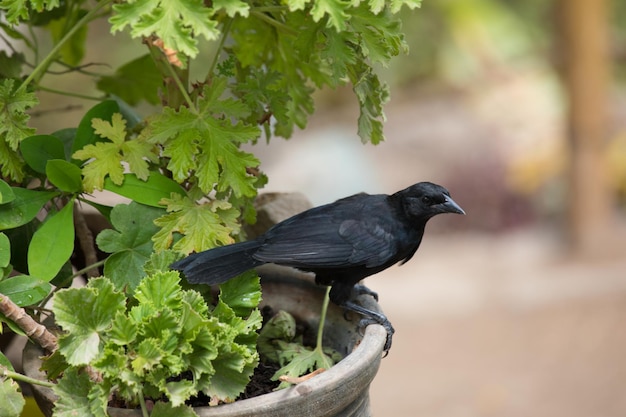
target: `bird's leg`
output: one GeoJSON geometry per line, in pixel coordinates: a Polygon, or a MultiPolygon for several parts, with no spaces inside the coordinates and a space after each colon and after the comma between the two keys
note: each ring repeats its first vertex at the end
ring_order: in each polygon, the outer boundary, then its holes
{"type": "Polygon", "coordinates": [[[379,324],[384,327],[387,332],[387,336],[384,348],[385,357],[387,355],[392,345],[392,337],[395,331],[395,330],[385,315],[381,313],[367,309],[349,300],[340,305],[345,309],[356,312],[366,317],[360,321],[360,325],[364,327],[368,326],[370,324],[379,324]]]}
{"type": "Polygon", "coordinates": [[[362,284],[356,284],[353,288],[353,292],[357,295],[368,295],[372,296],[377,302],[379,300],[378,293],[370,289],[364,285],[362,284]]]}
{"type": "MultiPolygon", "coordinates": [[[[353,293],[353,286],[341,285],[336,284],[332,286],[330,293],[330,300],[337,305],[343,308],[347,311],[352,311],[364,316],[360,323],[361,326],[365,327],[370,324],[379,324],[383,326],[388,334],[384,348],[385,357],[387,355],[392,343],[392,337],[395,331],[392,325],[384,314],[368,309],[350,300],[350,297],[353,293]]],[[[361,288],[365,288],[364,286],[360,286],[361,288]]],[[[357,287],[357,292],[360,291],[357,287]]]]}

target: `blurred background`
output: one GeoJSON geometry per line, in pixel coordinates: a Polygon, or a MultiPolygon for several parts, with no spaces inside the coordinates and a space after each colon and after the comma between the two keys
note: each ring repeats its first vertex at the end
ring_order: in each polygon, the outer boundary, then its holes
{"type": "Polygon", "coordinates": [[[615,1],[557,0],[425,0],[420,9],[403,16],[411,52],[380,72],[391,86],[391,101],[387,106],[386,141],[379,146],[362,145],[356,134],[356,104],[349,90],[322,93],[308,128],[289,141],[275,141],[254,148],[269,178],[268,191],[302,191],[316,206],[359,191],[391,193],[418,181],[428,180],[443,184],[468,214],[464,216],[440,216],[430,222],[421,248],[410,263],[369,278],[366,285],[379,292],[381,305],[396,329],[392,351],[384,360],[370,391],[375,416],[617,417],[626,415],[626,260],[626,93],[624,86],[626,51],[626,2],[615,1]]]}
{"type": "MultiPolygon", "coordinates": [[[[252,148],[270,179],[266,191],[303,192],[316,206],[359,191],[390,193],[422,180],[441,183],[467,212],[466,216],[440,216],[430,221],[423,244],[411,262],[368,279],[366,285],[379,292],[381,305],[396,329],[393,346],[371,388],[372,406],[376,416],[430,416],[445,417],[490,416],[614,417],[626,415],[626,165],[626,91],[624,87],[626,47],[626,2],[615,0],[424,0],[421,9],[403,15],[410,52],[379,72],[391,86],[392,100],[387,106],[386,141],[378,146],[362,145],[356,133],[357,105],[351,91],[322,91],[317,98],[317,109],[307,128],[288,141],[278,139],[252,148]]],[[[89,34],[101,37],[102,47],[91,51],[95,63],[106,53],[114,53],[122,64],[133,50],[109,50],[106,35],[89,34]]],[[[33,118],[42,130],[59,123],[58,114],[50,113],[33,118]]],[[[64,116],[72,118],[73,111],[52,95],[50,107],[64,108],[64,116]]]]}

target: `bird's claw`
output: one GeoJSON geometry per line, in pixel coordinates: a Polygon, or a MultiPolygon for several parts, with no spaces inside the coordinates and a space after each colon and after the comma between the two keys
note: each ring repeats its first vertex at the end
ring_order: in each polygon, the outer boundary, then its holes
{"type": "Polygon", "coordinates": [[[383,350],[384,356],[385,358],[388,354],[392,344],[392,338],[395,330],[391,324],[387,319],[380,321],[376,319],[371,317],[361,319],[359,323],[360,327],[364,329],[371,324],[378,324],[382,326],[386,330],[387,334],[386,341],[383,350]]]}

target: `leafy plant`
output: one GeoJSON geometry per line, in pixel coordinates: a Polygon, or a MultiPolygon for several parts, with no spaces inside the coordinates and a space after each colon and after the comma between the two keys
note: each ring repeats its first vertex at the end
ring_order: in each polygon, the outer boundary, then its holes
{"type": "MultiPolygon", "coordinates": [[[[304,128],[314,109],[313,93],[322,88],[351,84],[359,106],[358,133],[364,142],[378,143],[384,140],[382,126],[388,90],[374,69],[406,49],[397,14],[403,6],[418,7],[420,0],[359,1],[301,0],[244,2],[240,0],[101,1],[67,0],[0,0],[2,38],[9,48],[0,52],[0,320],[17,333],[26,333],[60,359],[55,369],[66,369],[55,388],[65,398],[57,410],[58,416],[73,407],[91,416],[105,411],[108,392],[116,386],[121,396],[134,403],[146,395],[169,398],[169,406],[159,402],[152,413],[182,406],[186,398],[200,391],[210,394],[214,403],[232,400],[245,384],[257,359],[254,350],[258,317],[258,280],[252,274],[222,285],[216,307],[205,303],[194,291],[180,287],[176,273],[164,271],[178,256],[243,239],[241,224],[256,220],[252,202],[266,181],[256,157],[241,146],[277,136],[289,139],[295,128],[304,128]],[[126,30],[147,50],[106,74],[93,71],[84,61],[88,27],[105,18],[112,34],[126,30]],[[41,134],[32,126],[31,113],[41,110],[40,93],[62,94],[78,102],[96,100],[75,126],[58,125],[58,130],[41,134]],[[78,82],[74,91],[60,91],[54,87],[56,74],[71,72],[87,78],[102,95],[89,96],[78,82]],[[94,237],[87,227],[83,207],[94,206],[112,225],[94,237]],[[57,323],[64,329],[58,340],[37,322],[52,296],[57,323]],[[97,202],[91,195],[105,189],[132,201],[109,208],[97,202]],[[65,289],[77,276],[92,277],[83,289],[65,289]],[[153,105],[145,118],[132,107],[143,102],[153,105]],[[172,379],[190,371],[194,378],[172,379]],[[96,374],[103,384],[88,384],[96,374]],[[149,319],[160,316],[159,325],[149,319]]],[[[287,370],[293,375],[316,367],[318,349],[312,357],[287,370]]],[[[0,378],[6,398],[16,398],[17,389],[10,379],[0,378]]],[[[11,378],[21,378],[8,367],[0,354],[0,365],[11,378]]],[[[12,401],[2,411],[21,408],[19,400],[12,401]]],[[[281,365],[296,358],[282,355],[281,365]]]]}

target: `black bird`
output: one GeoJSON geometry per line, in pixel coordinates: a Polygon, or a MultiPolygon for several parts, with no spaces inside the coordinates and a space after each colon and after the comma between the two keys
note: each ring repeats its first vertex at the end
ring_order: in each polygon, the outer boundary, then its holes
{"type": "Polygon", "coordinates": [[[183,272],[190,283],[219,284],[262,264],[271,263],[292,267],[315,274],[316,284],[331,285],[330,297],[331,301],[347,310],[354,311],[366,317],[365,322],[382,324],[388,333],[385,352],[389,350],[394,329],[389,321],[383,314],[366,309],[352,301],[353,292],[375,294],[357,283],[362,279],[379,272],[397,263],[405,263],[412,257],[420,245],[427,221],[436,214],[447,213],[465,214],[462,208],[454,202],[444,187],[428,182],[421,182],[391,195],[382,194],[372,195],[361,193],[324,205],[307,210],[275,225],[262,235],[253,240],[219,247],[191,255],[173,264],[172,268],[183,272]]]}

